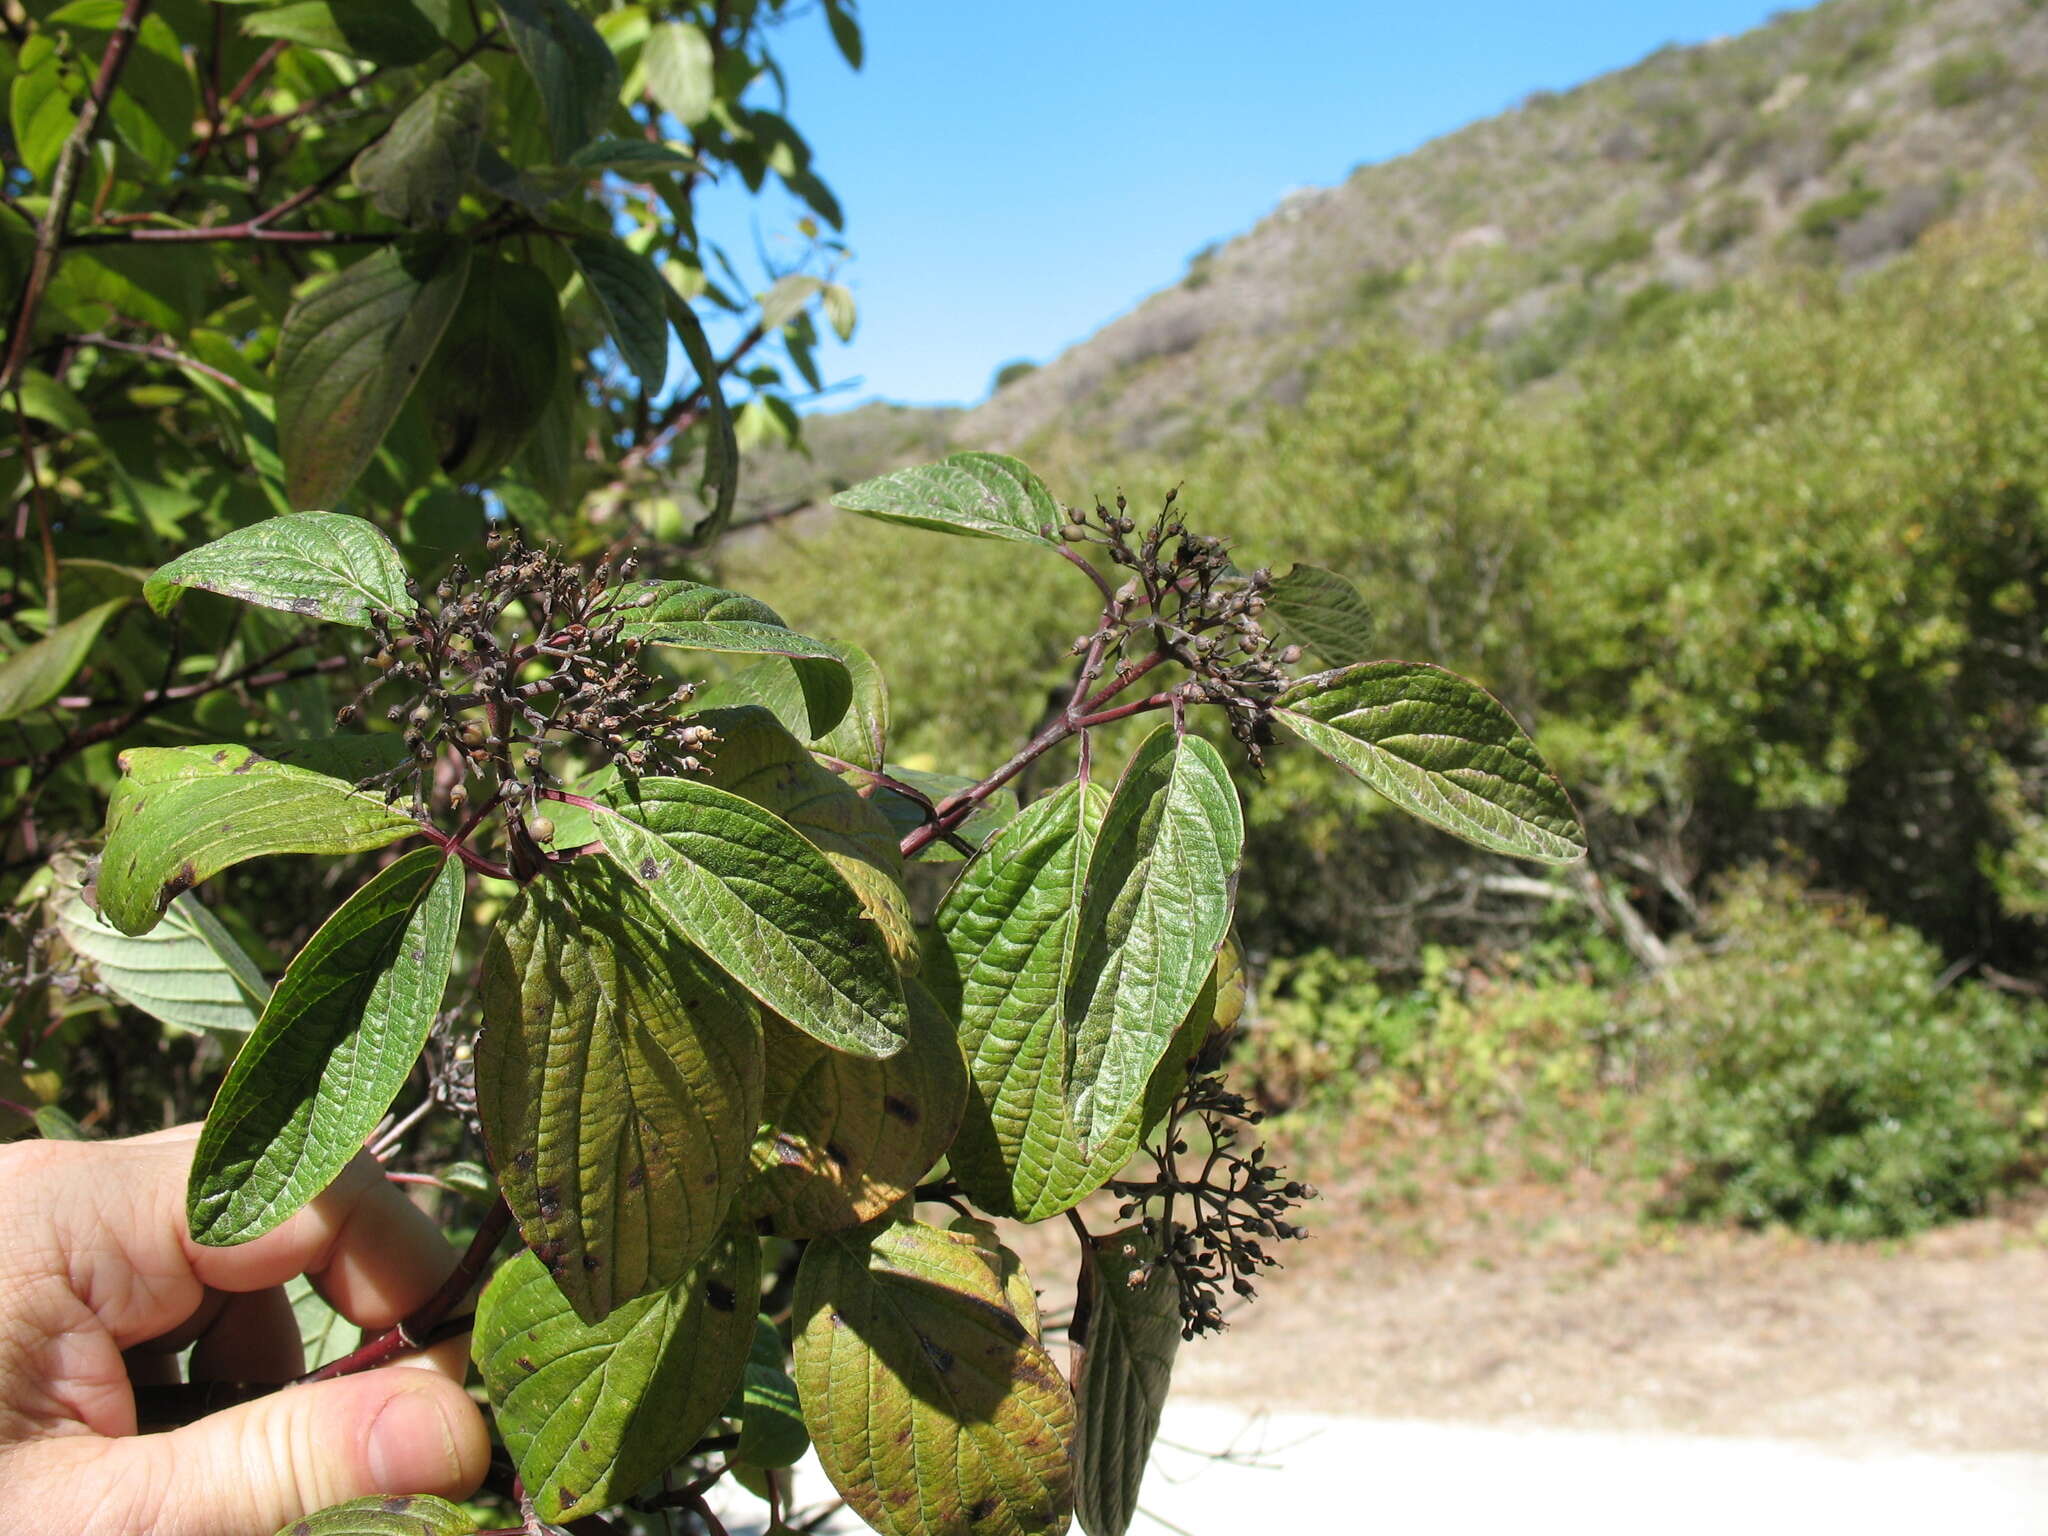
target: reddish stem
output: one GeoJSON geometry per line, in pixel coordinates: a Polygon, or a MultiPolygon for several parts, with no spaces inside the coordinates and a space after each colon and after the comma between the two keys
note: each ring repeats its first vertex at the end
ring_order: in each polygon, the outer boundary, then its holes
{"type": "Polygon", "coordinates": [[[463,1330],[453,1325],[464,1319],[449,1320],[449,1314],[469,1293],[512,1225],[512,1213],[501,1196],[485,1215],[471,1243],[454,1270],[428,1300],[398,1324],[343,1357],[297,1379],[301,1382],[323,1381],[370,1370],[404,1354],[413,1353],[463,1330]]]}

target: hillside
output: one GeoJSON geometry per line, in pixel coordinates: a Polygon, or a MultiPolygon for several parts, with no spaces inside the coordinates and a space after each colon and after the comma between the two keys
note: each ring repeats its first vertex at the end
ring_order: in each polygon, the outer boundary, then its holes
{"type": "Polygon", "coordinates": [[[1368,318],[1387,314],[1427,342],[1469,341],[1497,352],[1513,381],[1548,376],[1605,329],[1677,292],[1704,290],[1774,264],[1834,264],[1852,274],[1894,256],[1937,220],[2006,199],[2033,186],[2048,113],[2048,9],[2035,0],[1832,0],[1736,38],[1659,52],[1639,64],[1560,94],[1546,93],[1386,163],[1362,166],[1338,187],[1294,193],[1252,231],[1198,254],[1182,278],[1036,372],[1006,387],[955,424],[957,444],[1015,450],[1059,434],[1089,452],[1181,451],[1206,428],[1301,395],[1314,358],[1368,318]]]}

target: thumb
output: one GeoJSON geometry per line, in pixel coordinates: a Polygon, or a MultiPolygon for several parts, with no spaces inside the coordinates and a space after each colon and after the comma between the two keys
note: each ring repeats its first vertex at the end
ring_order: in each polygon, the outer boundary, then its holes
{"type": "MultiPolygon", "coordinates": [[[[86,1477],[102,1521],[67,1527],[107,1532],[109,1536],[270,1536],[305,1515],[337,1502],[374,1494],[435,1494],[459,1499],[475,1491],[488,1467],[489,1441],[480,1413],[459,1385],[431,1369],[397,1367],[290,1388],[167,1433],[100,1442],[91,1466],[52,1481],[52,1499],[75,1503],[86,1477]]],[[[53,1454],[71,1448],[60,1440],[39,1447],[53,1454]]]]}

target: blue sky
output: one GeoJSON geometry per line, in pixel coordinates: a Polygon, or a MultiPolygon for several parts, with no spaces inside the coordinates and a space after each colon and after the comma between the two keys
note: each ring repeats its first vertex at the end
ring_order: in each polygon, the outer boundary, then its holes
{"type": "MultiPolygon", "coordinates": [[[[1045,361],[1179,276],[1197,248],[1250,227],[1294,186],[1334,184],[1361,162],[1382,160],[1514,104],[1534,88],[1563,88],[1634,61],[1669,41],[1692,42],[1749,29],[1784,7],[1783,0],[1404,0],[1301,0],[1264,7],[1215,0],[863,0],[866,67],[856,75],[836,55],[820,13],[793,22],[780,37],[793,121],[815,147],[817,169],[842,200],[853,259],[842,273],[860,300],[860,329],[848,347],[828,339],[821,358],[827,380],[859,382],[816,403],[827,410],[878,397],[914,403],[969,403],[985,395],[994,368],[1015,357],[1045,361]]],[[[713,190],[701,223],[739,259],[756,241],[787,259],[796,209],[781,195],[752,202],[736,187],[713,190]]]]}

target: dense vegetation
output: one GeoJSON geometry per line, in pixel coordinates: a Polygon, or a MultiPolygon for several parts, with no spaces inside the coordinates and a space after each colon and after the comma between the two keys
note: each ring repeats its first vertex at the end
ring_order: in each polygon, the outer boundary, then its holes
{"type": "MultiPolygon", "coordinates": [[[[1932,232],[1910,256],[1852,285],[1804,268],[1697,295],[1665,294],[1591,345],[1568,377],[1518,389],[1508,360],[1482,346],[1432,349],[1378,324],[1320,361],[1303,402],[1170,466],[1133,457],[1117,477],[1135,495],[1176,481],[1240,533],[1248,559],[1291,548],[1358,581],[1389,653],[1451,657],[1528,718],[1589,814],[1599,882],[1541,882],[1397,832],[1357,842],[1375,807],[1314,780],[1283,750],[1247,790],[1253,863],[1241,908],[1253,957],[1271,968],[1266,1012],[1315,1031],[1295,1003],[1313,978],[1325,1030],[1313,1074],[1348,1081],[1393,1058],[1345,1019],[1379,1013],[1425,977],[1425,946],[1450,944],[1482,965],[1563,943],[1618,990],[1557,998],[1555,1016],[1604,1040],[1643,1029],[1613,947],[1629,945],[1637,972],[1667,970],[1674,946],[1742,947],[1710,914],[1718,877],[1764,860],[1926,936],[1944,958],[2013,992],[2026,1020],[2041,963],[2044,653],[2048,387],[2048,293],[2039,210],[2022,208],[1932,232]]],[[[828,610],[890,665],[965,673],[980,692],[900,720],[903,736],[943,770],[960,744],[1016,730],[1060,675],[1061,597],[1009,577],[1000,636],[984,623],[992,566],[967,554],[927,580],[913,617],[879,594],[906,551],[886,541],[855,547],[828,530],[733,564],[794,615],[828,610]]],[[[2003,1128],[1996,1150],[1928,1175],[1960,1192],[1923,1209],[1973,1207],[2038,1157],[2040,1128],[2019,1095],[1984,1088],[2003,1128]]],[[[1058,454],[1070,493],[1106,478],[1058,454]]],[[[1710,1017],[1720,1005],[1678,971],[1680,993],[1710,1017]]],[[[1965,1005],[1950,988],[1920,1006],[1935,1016],[1965,1005]]],[[[1818,994],[1795,990],[1771,1004],[1799,1014],[1818,994]]],[[[1863,1230],[1912,1224],[1899,1202],[1863,1230]]],[[[1875,928],[1852,923],[1843,944],[1876,945],[1875,928]]],[[[1791,924],[1806,903],[1771,885],[1791,924]]],[[[1817,1013],[1789,1030],[1829,1028],[1817,1013]]]]}
{"type": "MultiPolygon", "coordinates": [[[[178,1238],[202,1251],[262,1241],[356,1175],[425,1189],[466,1248],[418,1304],[339,1349],[347,1288],[311,1269],[280,1378],[224,1379],[195,1345],[189,1380],[119,1381],[117,1434],[379,1369],[434,1344],[467,1337],[500,1455],[458,1487],[389,1487],[286,1517],[293,1536],[534,1536],[720,1526],[704,1495],[731,1476],[786,1530],[787,1468],[812,1449],[848,1507],[888,1536],[1121,1535],[1129,1526],[1179,1343],[1223,1326],[1225,1298],[1250,1300],[1312,1191],[1267,1157],[1254,1110],[1220,1075],[1246,986],[1233,928],[1245,827],[1230,764],[1294,739],[1472,847],[1549,866],[1581,861],[1585,834],[1569,797],[1499,700],[1441,666],[1380,656],[1357,589],[1320,566],[1247,567],[1176,503],[1061,502],[1016,458],[971,452],[873,478],[834,498],[841,509],[1002,549],[1025,584],[1050,571],[1085,598],[1058,699],[966,776],[923,775],[892,757],[892,683],[858,644],[800,633],[757,598],[696,579],[737,510],[740,454],[795,427],[777,356],[813,387],[818,321],[849,330],[851,297],[827,278],[838,208],[767,91],[782,0],[671,8],[563,0],[215,5],[76,0],[6,10],[8,130],[0,247],[12,294],[0,370],[14,498],[0,671],[4,932],[0,1040],[11,1132],[77,1140],[206,1113],[190,1152],[178,1238]],[[800,197],[810,255],[754,296],[693,221],[693,189],[717,169],[800,197]],[[1066,1372],[1049,1355],[1037,1289],[991,1220],[1061,1223],[1075,1276],[1066,1372]]],[[[850,0],[822,10],[846,61],[862,56],[850,0]]],[[[40,1197],[34,1151],[9,1161],[17,1200],[40,1197]]]]}

